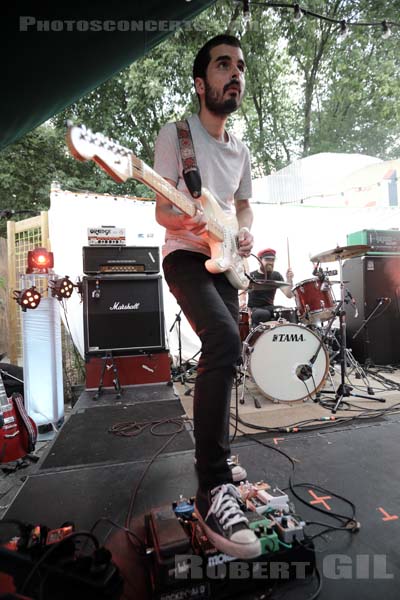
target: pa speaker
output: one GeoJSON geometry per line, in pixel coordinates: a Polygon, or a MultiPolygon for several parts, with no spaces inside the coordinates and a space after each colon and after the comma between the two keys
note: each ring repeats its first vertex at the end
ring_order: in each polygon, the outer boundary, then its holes
{"type": "Polygon", "coordinates": [[[358,310],[358,317],[351,306],[346,305],[347,338],[347,346],[352,348],[355,358],[360,362],[364,363],[368,360],[380,365],[400,363],[400,256],[382,256],[366,255],[348,260],[343,264],[343,278],[348,281],[345,285],[355,299],[358,310]],[[373,315],[362,329],[363,322],[373,315]]]}
{"type": "Polygon", "coordinates": [[[97,355],[112,351],[115,355],[149,353],[165,350],[165,341],[162,294],[162,280],[160,275],[135,275],[123,276],[111,275],[113,276],[83,277],[83,286],[84,332],[85,355],[97,355]]]}

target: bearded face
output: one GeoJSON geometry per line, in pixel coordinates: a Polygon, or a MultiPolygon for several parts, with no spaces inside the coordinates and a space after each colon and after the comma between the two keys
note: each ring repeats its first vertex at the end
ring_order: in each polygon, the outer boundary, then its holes
{"type": "Polygon", "coordinates": [[[242,101],[245,87],[245,65],[242,52],[240,48],[230,46],[225,44],[222,44],[211,49],[210,54],[210,59],[204,79],[199,77],[195,82],[197,94],[203,98],[204,106],[212,113],[219,116],[226,116],[238,109],[242,101]]]}
{"type": "Polygon", "coordinates": [[[223,89],[222,93],[210,84],[206,78],[205,83],[205,105],[209,111],[217,115],[228,115],[237,110],[241,103],[242,97],[240,93],[240,85],[238,81],[234,79],[229,82],[223,89]]]}

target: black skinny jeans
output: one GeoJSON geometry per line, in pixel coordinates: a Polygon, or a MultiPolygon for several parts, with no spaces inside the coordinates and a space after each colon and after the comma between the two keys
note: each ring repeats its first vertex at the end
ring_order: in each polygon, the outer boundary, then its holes
{"type": "Polygon", "coordinates": [[[230,454],[229,431],[229,418],[231,393],[236,366],[240,363],[241,353],[241,344],[238,325],[238,291],[229,282],[224,274],[210,274],[203,265],[208,258],[201,253],[178,250],[167,255],[163,262],[164,275],[170,289],[194,330],[201,340],[201,354],[198,365],[194,394],[194,433],[196,444],[195,450],[197,471],[200,489],[206,490],[223,483],[232,482],[231,472],[226,461],[230,454]]]}

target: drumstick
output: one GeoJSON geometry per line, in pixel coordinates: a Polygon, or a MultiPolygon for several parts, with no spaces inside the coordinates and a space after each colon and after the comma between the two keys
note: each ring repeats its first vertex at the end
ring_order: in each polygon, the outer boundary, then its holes
{"type": "Polygon", "coordinates": [[[290,261],[289,243],[289,240],[287,237],[287,248],[288,264],[288,269],[290,269],[291,268],[290,261]]]}

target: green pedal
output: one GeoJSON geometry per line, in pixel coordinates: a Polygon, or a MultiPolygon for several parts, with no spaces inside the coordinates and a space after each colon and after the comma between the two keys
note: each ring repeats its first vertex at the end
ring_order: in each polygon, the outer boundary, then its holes
{"type": "Polygon", "coordinates": [[[280,549],[279,538],[276,532],[273,528],[273,523],[271,520],[264,516],[263,517],[256,512],[252,512],[246,511],[246,517],[249,522],[249,526],[258,536],[260,540],[263,554],[269,552],[276,552],[280,549]]]}

